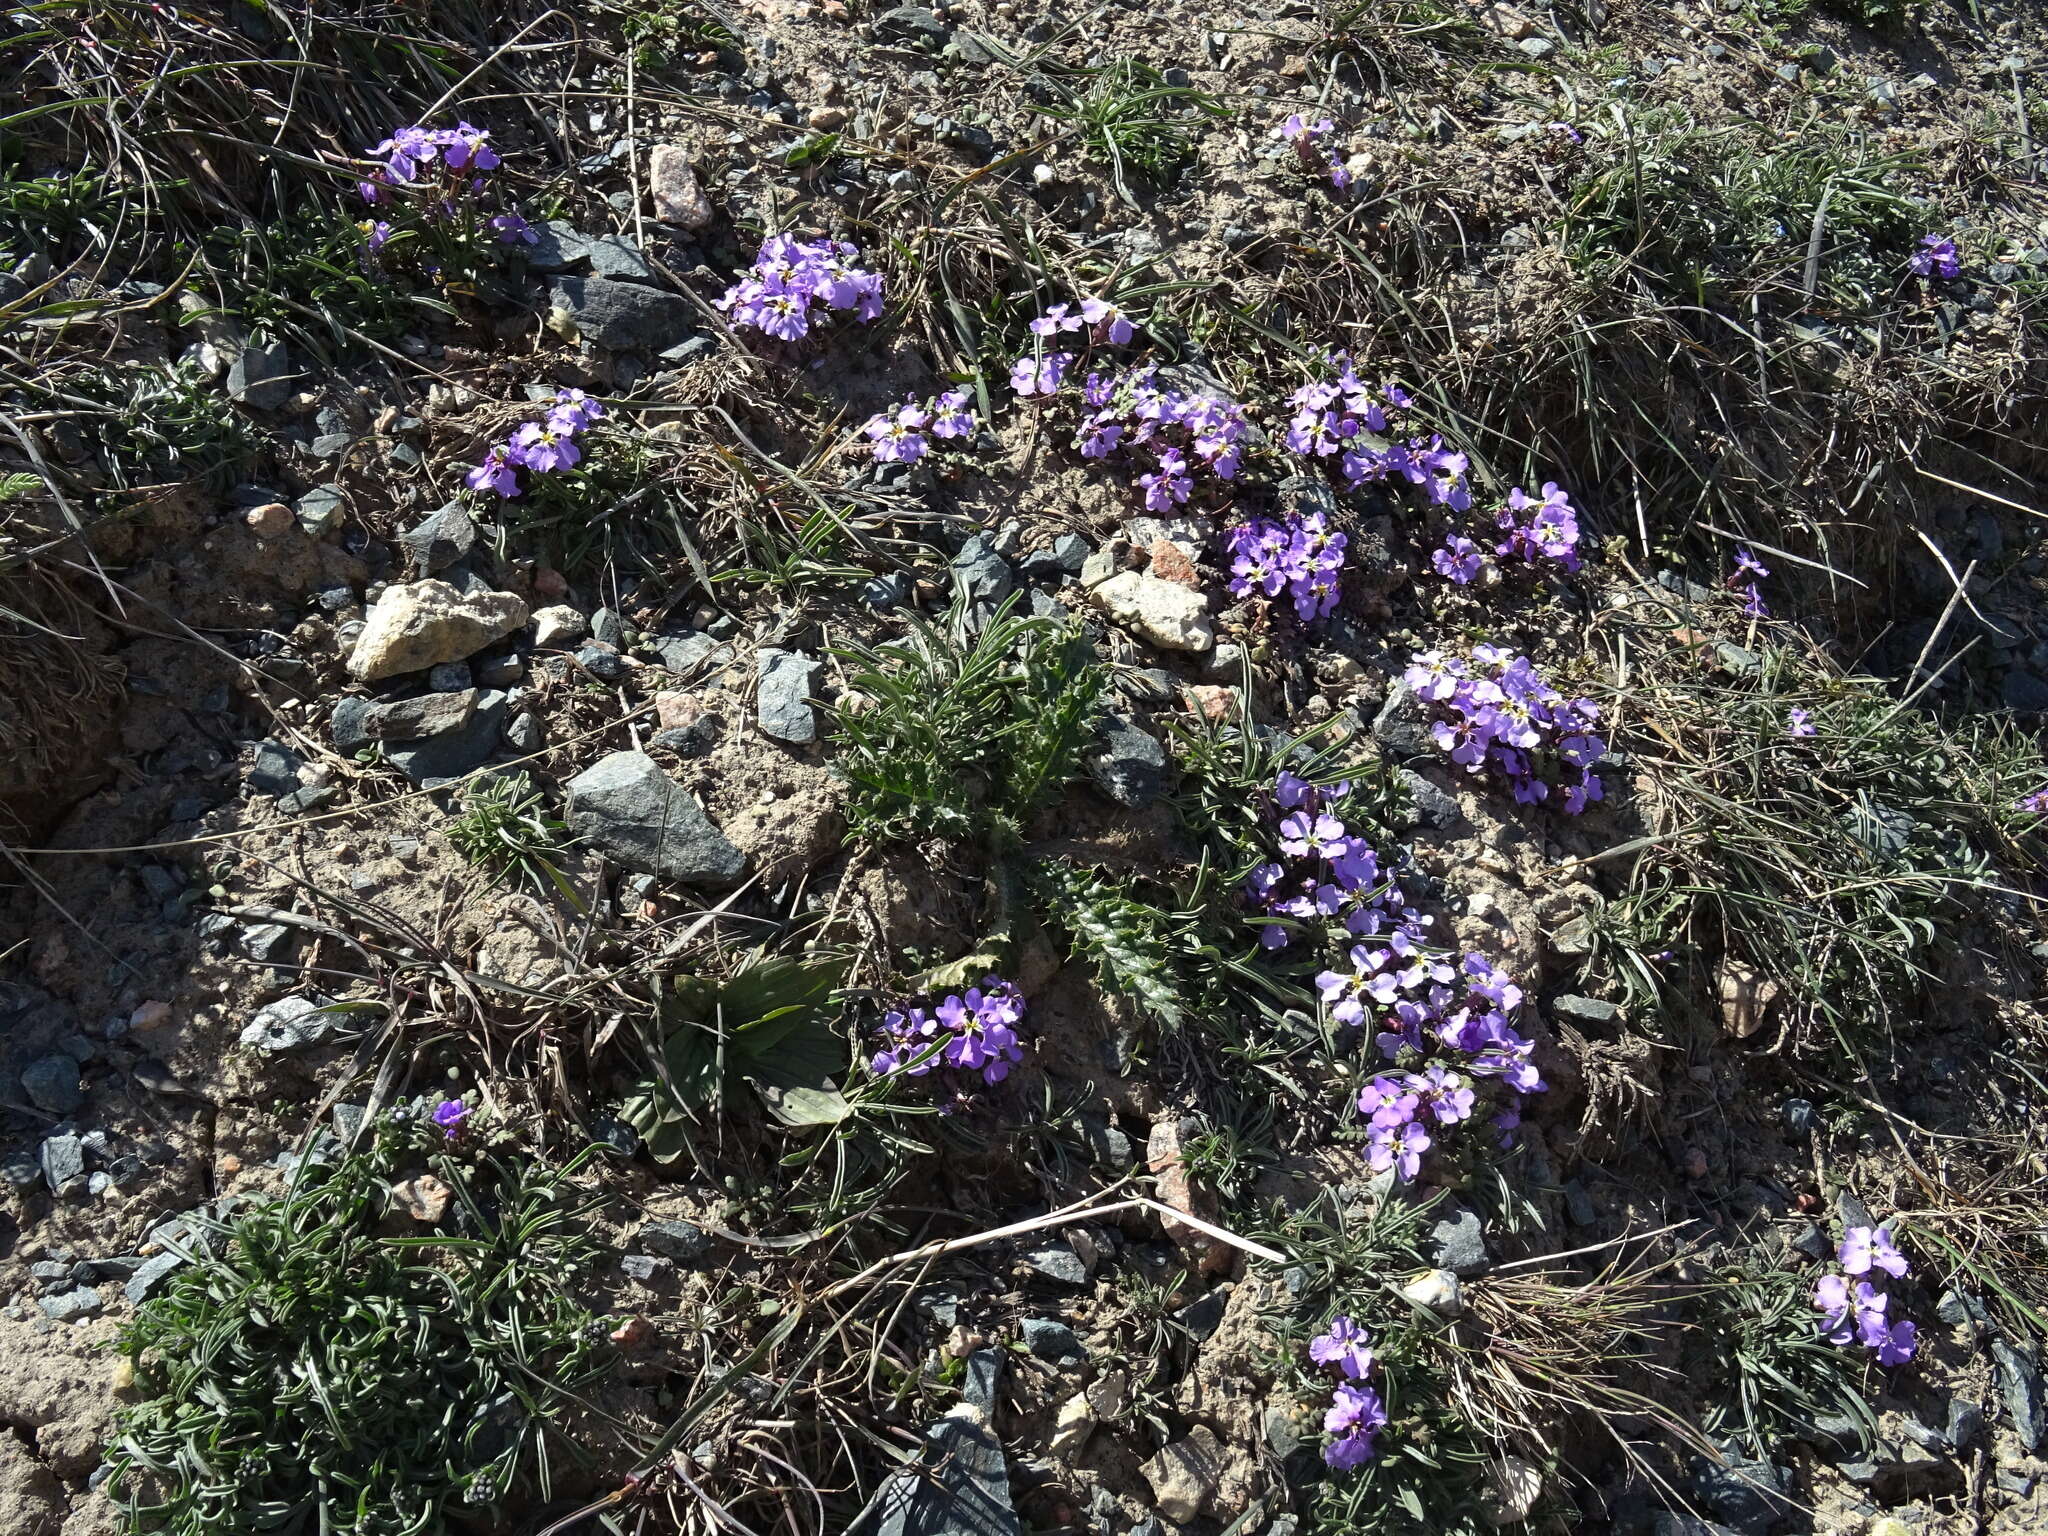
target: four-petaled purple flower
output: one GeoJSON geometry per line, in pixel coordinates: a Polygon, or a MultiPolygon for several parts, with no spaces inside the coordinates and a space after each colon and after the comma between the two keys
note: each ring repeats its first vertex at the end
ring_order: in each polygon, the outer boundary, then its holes
{"type": "Polygon", "coordinates": [[[1329,529],[1323,512],[1289,513],[1283,521],[1260,517],[1231,529],[1227,536],[1232,575],[1229,589],[1234,596],[1276,599],[1285,591],[1299,619],[1308,622],[1326,617],[1338,607],[1348,536],[1329,529]]]}
{"type": "Polygon", "coordinates": [[[1340,1315],[1333,1320],[1328,1331],[1312,1340],[1309,1346],[1311,1360],[1323,1365],[1336,1365],[1345,1377],[1352,1380],[1362,1380],[1371,1374],[1375,1363],[1368,1334],[1347,1315],[1340,1315]]]}
{"type": "Polygon", "coordinates": [[[1812,718],[1811,713],[1803,708],[1794,707],[1788,710],[1786,733],[1791,738],[1809,738],[1816,735],[1818,729],[1812,718]]]}
{"type": "Polygon", "coordinates": [[[1508,536],[1495,547],[1499,555],[1515,555],[1532,563],[1545,559],[1562,565],[1567,571],[1578,571],[1581,562],[1577,552],[1581,537],[1576,514],[1565,493],[1553,482],[1545,482],[1541,501],[1527,495],[1519,485],[1509,492],[1508,506],[1497,515],[1497,524],[1508,536]]]}
{"type": "Polygon", "coordinates": [[[1909,257],[1909,267],[1914,274],[1941,280],[1952,280],[1959,276],[1961,268],[1956,243],[1950,238],[1929,234],[1920,237],[1917,248],[1909,257]]]}
{"type": "Polygon", "coordinates": [[[1330,140],[1335,130],[1335,124],[1327,118],[1312,122],[1298,112],[1287,117],[1272,133],[1272,137],[1291,144],[1305,167],[1327,177],[1334,189],[1342,190],[1352,184],[1353,176],[1330,140]]]}
{"type": "Polygon", "coordinates": [[[508,440],[491,448],[481,462],[466,474],[466,483],[475,491],[489,490],[506,499],[520,497],[523,487],[518,472],[521,468],[536,476],[574,467],[584,456],[574,438],[606,413],[602,403],[579,389],[561,389],[555,394],[544,421],[523,423],[508,440]]]}
{"type": "Polygon", "coordinates": [[[1443,546],[1434,552],[1431,562],[1437,572],[1458,585],[1469,584],[1479,576],[1485,564],[1485,556],[1476,543],[1468,538],[1454,534],[1448,536],[1443,546]]]}
{"type": "Polygon", "coordinates": [[[937,1067],[979,1074],[985,1085],[1000,1083],[1023,1054],[1017,1028],[1025,1013],[1025,1003],[1013,983],[991,976],[979,988],[969,988],[964,995],[949,995],[931,1009],[915,1006],[887,1013],[881,1030],[889,1044],[870,1059],[870,1069],[880,1077],[901,1072],[920,1077],[937,1067]]]}
{"type": "Polygon", "coordinates": [[[433,1123],[442,1129],[448,1139],[455,1139],[463,1130],[466,1119],[470,1112],[468,1106],[459,1099],[449,1099],[441,1102],[432,1114],[433,1123]]]}
{"type": "Polygon", "coordinates": [[[1317,1365],[1335,1366],[1345,1379],[1337,1384],[1324,1419],[1325,1432],[1335,1437],[1324,1449],[1325,1460],[1334,1471],[1350,1471],[1375,1455],[1374,1436],[1387,1424],[1387,1415],[1378,1393],[1365,1382],[1376,1366],[1367,1333],[1346,1314],[1333,1318],[1328,1331],[1311,1341],[1308,1354],[1317,1365]]]}
{"type": "Polygon", "coordinates": [[[932,415],[912,398],[904,405],[871,417],[862,430],[873,443],[873,457],[880,462],[915,463],[924,456],[929,446],[925,433],[932,423],[932,415]]]}

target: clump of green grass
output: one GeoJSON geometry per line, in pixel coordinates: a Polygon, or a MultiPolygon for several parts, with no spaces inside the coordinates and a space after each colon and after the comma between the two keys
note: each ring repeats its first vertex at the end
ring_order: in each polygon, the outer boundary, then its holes
{"type": "Polygon", "coordinates": [[[1712,994],[1708,968],[1723,956],[1778,987],[1768,1022],[1803,1050],[1880,1043],[1893,1016],[1935,982],[1967,926],[1992,921],[2009,885],[2000,862],[2028,857],[2022,842],[2033,835],[2013,805],[2039,771],[2037,753],[2016,731],[1989,723],[1947,729],[1871,679],[1839,676],[1818,653],[1772,637],[1751,651],[1645,644],[1640,631],[1629,644],[1628,682],[1601,701],[1622,746],[1636,756],[1637,810],[1647,829],[1596,927],[1596,959],[1610,979],[1640,995],[1662,977],[1666,1001],[1712,994]],[[1789,735],[1792,709],[1809,714],[1814,735],[1789,735]]]}
{"type": "Polygon", "coordinates": [[[212,487],[224,486],[264,449],[261,435],[194,364],[178,363],[86,369],[53,379],[38,390],[54,409],[66,412],[106,468],[109,488],[122,491],[191,479],[212,487]]]}
{"type": "Polygon", "coordinates": [[[842,747],[834,765],[850,784],[849,821],[856,834],[878,840],[931,836],[957,841],[994,839],[1005,847],[1017,845],[1025,818],[1045,804],[1077,772],[1099,706],[1104,680],[1092,648],[1074,624],[1016,615],[1014,599],[979,627],[961,601],[936,623],[914,618],[909,636],[880,646],[851,646],[838,653],[851,665],[847,683],[863,702],[836,712],[842,747]]]}
{"type": "Polygon", "coordinates": [[[1803,1432],[1811,1432],[1820,1418],[1848,1419],[1866,1441],[1876,1432],[1875,1416],[1863,1393],[1860,1352],[1831,1344],[1817,1334],[1810,1281],[1780,1266],[1752,1263],[1719,1276],[1691,1300],[1699,1326],[1688,1335],[1700,1357],[1696,1378],[1710,1383],[1704,1426],[1711,1435],[1737,1438],[1753,1455],[1762,1456],[1803,1432]]]}
{"type": "Polygon", "coordinates": [[[564,845],[565,823],[549,811],[545,796],[525,774],[488,775],[473,782],[465,792],[463,812],[448,823],[444,834],[464,859],[500,879],[516,878],[542,892],[557,891],[572,894],[556,861],[564,845]]]}
{"type": "Polygon", "coordinates": [[[1064,100],[1041,108],[1047,116],[1066,124],[1107,171],[1120,196],[1135,207],[1139,201],[1130,187],[1133,179],[1162,186],[1195,158],[1195,126],[1200,120],[1226,118],[1230,109],[1206,94],[1189,86],[1168,85],[1160,70],[1134,60],[1118,60],[1085,73],[1085,84],[1064,89],[1064,100]]]}
{"type": "Polygon", "coordinates": [[[119,1418],[110,1487],[134,1529],[183,1536],[256,1529],[354,1536],[416,1536],[460,1515],[485,1516],[531,1486],[550,1497],[559,1457],[575,1448],[560,1425],[578,1389],[604,1367],[599,1332],[572,1290],[595,1250],[568,1182],[577,1168],[431,1157],[433,1172],[457,1192],[449,1231],[397,1238],[380,1233],[392,1163],[369,1154],[308,1166],[294,1192],[207,1227],[190,1245],[191,1256],[120,1336],[141,1396],[119,1418]]]}

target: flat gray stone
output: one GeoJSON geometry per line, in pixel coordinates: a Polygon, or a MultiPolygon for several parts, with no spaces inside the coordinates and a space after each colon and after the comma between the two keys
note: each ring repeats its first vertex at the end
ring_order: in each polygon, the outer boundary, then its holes
{"type": "Polygon", "coordinates": [[[166,1251],[147,1258],[123,1286],[124,1295],[131,1305],[140,1306],[169,1274],[186,1262],[182,1254],[166,1251]]]}
{"type": "Polygon", "coordinates": [[[98,1316],[103,1305],[99,1294],[91,1288],[80,1286],[54,1295],[42,1297],[39,1303],[42,1311],[54,1321],[69,1322],[98,1316]]]}
{"type": "Polygon", "coordinates": [[[38,1059],[21,1073],[22,1089],[32,1104],[48,1113],[62,1117],[76,1113],[86,1101],[80,1082],[79,1063],[69,1055],[55,1054],[38,1059]]]}
{"type": "Polygon", "coordinates": [[[1109,798],[1130,809],[1142,809],[1158,799],[1166,787],[1167,753],[1158,738],[1125,715],[1105,714],[1098,724],[1098,746],[1085,761],[1090,778],[1109,798]]]}
{"type": "Polygon", "coordinates": [[[799,746],[817,740],[816,715],[810,701],[822,680],[822,663],[802,653],[765,648],[757,652],[757,707],[760,726],[766,736],[799,746]]]}
{"type": "Polygon", "coordinates": [[[1022,1262],[1039,1274],[1060,1284],[1078,1287],[1087,1284],[1088,1270],[1073,1247],[1064,1242],[1051,1241],[1023,1250],[1019,1256],[1022,1262]]]}
{"type": "Polygon", "coordinates": [[[471,687],[458,692],[432,693],[415,698],[370,705],[361,718],[364,733],[370,740],[407,741],[443,734],[466,726],[474,715],[479,699],[478,692],[471,687]]]}
{"type": "Polygon", "coordinates": [[[639,1245],[649,1252],[672,1260],[680,1264],[692,1263],[707,1256],[715,1248],[715,1239],[691,1222],[676,1220],[661,1220],[645,1222],[638,1234],[639,1245]]]}
{"type": "Polygon", "coordinates": [[[2048,1399],[2044,1399],[2043,1377],[2034,1360],[2001,1338],[1993,1338],[1991,1347],[2001,1394],[2015,1434],[2030,1453],[2038,1452],[2048,1436],[2048,1399]]]}
{"type": "Polygon", "coordinates": [[[290,399],[294,388],[289,352],[282,342],[260,343],[248,343],[230,366],[227,382],[229,398],[254,410],[269,412],[279,409],[290,399]]]}
{"type": "Polygon", "coordinates": [[[1483,1223],[1476,1213],[1454,1202],[1446,1202],[1430,1230],[1427,1242],[1427,1256],[1436,1267],[1447,1269],[1461,1278],[1469,1278],[1486,1272],[1492,1265],[1485,1243],[1483,1223]]]}
{"type": "Polygon", "coordinates": [[[384,759],[416,785],[431,779],[457,778],[484,765],[498,748],[505,721],[509,697],[504,691],[490,690],[478,692],[473,710],[465,724],[422,739],[387,745],[384,759]]]}
{"type": "Polygon", "coordinates": [[[83,1176],[85,1171],[85,1149],[81,1138],[72,1134],[58,1134],[44,1139],[39,1148],[38,1161],[44,1181],[53,1193],[60,1193],[68,1183],[83,1176]]]}
{"type": "Polygon", "coordinates": [[[642,284],[595,276],[555,278],[550,287],[552,308],[559,321],[595,345],[615,351],[659,352],[675,345],[697,330],[697,314],[681,296],[642,284]]]}
{"type": "Polygon", "coordinates": [[[1021,1326],[1022,1338],[1027,1350],[1036,1357],[1055,1364],[1078,1362],[1086,1358],[1085,1351],[1069,1325],[1054,1319],[1027,1319],[1021,1326]]]}
{"type": "Polygon", "coordinates": [[[339,520],[345,505],[345,497],[340,485],[330,483],[311,488],[294,503],[294,511],[301,528],[308,536],[318,538],[331,530],[339,520]]]}
{"type": "Polygon", "coordinates": [[[294,996],[278,1000],[260,1009],[241,1033],[240,1044],[270,1054],[284,1054],[319,1044],[344,1025],[349,1015],[332,1010],[325,1000],[302,996],[294,996]]]}
{"type": "Polygon", "coordinates": [[[686,884],[723,888],[739,883],[747,862],[688,793],[666,776],[654,759],[641,751],[616,752],[581,773],[567,784],[567,825],[587,846],[630,870],[686,884]]]}
{"type": "Polygon", "coordinates": [[[432,575],[468,555],[476,545],[477,531],[474,523],[460,502],[450,502],[398,538],[407,550],[421,575],[432,575]]]}
{"type": "Polygon", "coordinates": [[[730,662],[734,654],[732,646],[707,634],[693,633],[684,635],[664,635],[654,637],[646,642],[645,648],[654,654],[663,668],[684,678],[713,670],[730,662]]]}
{"type": "Polygon", "coordinates": [[[1020,1536],[1021,1526],[1011,1501],[1010,1485],[1002,1445],[983,1421],[981,1411],[969,1404],[933,1424],[928,1431],[921,1467],[897,1475],[884,1490],[876,1528],[880,1536],[1020,1536]]]}

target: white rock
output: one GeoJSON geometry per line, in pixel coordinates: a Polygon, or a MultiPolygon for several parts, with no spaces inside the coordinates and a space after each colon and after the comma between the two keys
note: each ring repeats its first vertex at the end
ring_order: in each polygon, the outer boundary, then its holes
{"type": "Polygon", "coordinates": [[[1404,1298],[1445,1318],[1456,1318],[1463,1310],[1461,1286],[1457,1276],[1447,1269],[1436,1269],[1421,1273],[1399,1292],[1404,1298]]]}
{"type": "Polygon", "coordinates": [[[1088,591],[1089,600],[1120,624],[1159,649],[1202,653],[1214,645],[1214,634],[1204,594],[1148,574],[1125,571],[1112,576],[1088,591]]]}
{"type": "Polygon", "coordinates": [[[1531,1464],[1509,1455],[1487,1468],[1489,1486],[1482,1501],[1482,1511],[1489,1522],[1497,1527],[1525,1521],[1543,1493],[1542,1473],[1531,1464]]]}
{"type": "Polygon", "coordinates": [[[1049,1449],[1053,1455],[1064,1458],[1071,1457],[1082,1449],[1095,1428],[1096,1418],[1085,1393],[1077,1393],[1059,1407],[1054,1431],[1049,1441],[1049,1449]]]}
{"type": "Polygon", "coordinates": [[[590,634],[589,625],[586,617],[573,607],[557,604],[536,610],[532,616],[535,633],[535,645],[542,648],[553,648],[575,643],[590,634]]]}
{"type": "Polygon", "coordinates": [[[690,230],[703,229],[713,220],[713,209],[691,166],[688,151],[681,145],[661,144],[651,149],[649,161],[649,180],[657,217],[690,230]]]}
{"type": "Polygon", "coordinates": [[[464,593],[445,582],[430,579],[414,583],[397,583],[386,588],[368,615],[348,661],[348,670],[359,679],[369,681],[420,671],[442,663],[461,660],[524,625],[527,615],[526,603],[515,594],[499,592],[464,593]]]}

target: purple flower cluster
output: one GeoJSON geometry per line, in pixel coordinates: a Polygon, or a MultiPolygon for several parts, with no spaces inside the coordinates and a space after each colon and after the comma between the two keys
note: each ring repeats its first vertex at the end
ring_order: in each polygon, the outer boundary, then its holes
{"type": "Polygon", "coordinates": [[[852,244],[827,240],[807,242],[785,234],[764,240],[750,269],[752,275],[733,284],[716,303],[738,325],[755,328],[786,342],[804,337],[818,318],[817,311],[854,310],[857,318],[866,323],[879,317],[883,308],[881,276],[854,266],[860,250],[852,244]]]}
{"type": "Polygon", "coordinates": [[[466,474],[466,482],[473,491],[493,490],[500,498],[516,498],[522,494],[521,469],[532,475],[544,475],[574,467],[583,456],[575,440],[582,430],[605,414],[602,404],[578,389],[560,389],[543,420],[524,423],[506,441],[491,448],[482,461],[466,474]]]}
{"type": "MultiPolygon", "coordinates": [[[[383,163],[356,185],[363,202],[373,207],[396,207],[400,194],[405,192],[422,217],[431,222],[454,222],[460,217],[461,199],[479,197],[488,190],[487,174],[503,162],[489,142],[490,133],[464,121],[451,129],[431,129],[419,124],[400,128],[367,152],[383,163]]],[[[501,243],[536,243],[539,237],[516,211],[506,210],[491,216],[486,225],[501,243]]],[[[365,223],[366,249],[371,252],[381,251],[397,231],[391,220],[377,219],[365,223]]]]}
{"type": "Polygon", "coordinates": [[[990,975],[980,987],[970,987],[964,995],[949,995],[933,1008],[911,1007],[887,1013],[882,1030],[889,1044],[870,1059],[870,1069],[879,1076],[903,1072],[920,1077],[938,1066],[962,1072],[978,1072],[986,1085],[1000,1083],[1023,1054],[1016,1029],[1025,1014],[1025,1003],[1014,984],[990,975]]]}
{"type": "Polygon", "coordinates": [[[1461,513],[1472,505],[1466,475],[1468,456],[1446,448],[1440,435],[1391,441],[1385,437],[1394,419],[1388,414],[1410,408],[1413,398],[1397,385],[1387,385],[1376,391],[1359,378],[1347,357],[1339,352],[1330,361],[1339,370],[1333,377],[1304,385],[1289,396],[1293,413],[1285,439],[1292,452],[1310,457],[1338,456],[1340,470],[1349,489],[1393,478],[1424,488],[1431,502],[1461,513]]]}
{"type": "Polygon", "coordinates": [[[944,392],[931,401],[921,403],[914,397],[906,397],[905,405],[874,415],[864,424],[863,433],[872,443],[875,461],[915,464],[930,451],[929,436],[952,439],[970,436],[976,427],[976,415],[968,403],[969,393],[965,388],[944,392]]]}
{"type": "Polygon", "coordinates": [[[1284,590],[1303,623],[1328,616],[1338,606],[1347,535],[1329,529],[1323,513],[1288,513],[1283,520],[1257,518],[1231,529],[1227,536],[1232,575],[1229,590],[1235,597],[1258,596],[1276,600],[1284,590]]]}
{"type": "Polygon", "coordinates": [[[1495,547],[1498,555],[1515,555],[1533,564],[1545,560],[1561,564],[1568,571],[1578,571],[1581,562],[1577,552],[1581,536],[1576,514],[1565,492],[1554,482],[1544,483],[1540,502],[1518,486],[1510,490],[1507,507],[1498,513],[1496,523],[1508,536],[1495,547]]]}
{"type": "Polygon", "coordinates": [[[1743,613],[1752,618],[1768,617],[1768,610],[1761,596],[1759,581],[1770,576],[1770,572],[1746,546],[1736,551],[1735,566],[1728,579],[1729,583],[1742,591],[1745,599],[1743,613]]]}
{"type": "Polygon", "coordinates": [[[1311,122],[1300,113],[1290,114],[1271,136],[1292,144],[1304,166],[1314,174],[1327,177],[1334,189],[1343,190],[1352,183],[1353,178],[1330,140],[1336,127],[1329,118],[1311,122]]]}
{"type": "Polygon", "coordinates": [[[2048,786],[2020,798],[2015,804],[2015,809],[2034,814],[2048,814],[2048,786]]]}
{"type": "Polygon", "coordinates": [[[1957,247],[1953,239],[1929,234],[1921,237],[1917,248],[1909,258],[1909,268],[1915,275],[1943,280],[1952,280],[1959,276],[1961,269],[1957,247]]]}
{"type": "MultiPolygon", "coordinates": [[[[1575,572],[1582,564],[1578,552],[1581,535],[1576,513],[1565,492],[1553,482],[1545,482],[1540,501],[1517,486],[1510,491],[1506,506],[1496,514],[1496,526],[1507,535],[1492,550],[1500,556],[1514,556],[1533,564],[1548,560],[1575,572]]],[[[1453,532],[1433,555],[1432,564],[1437,573],[1460,586],[1476,580],[1487,567],[1486,551],[1472,539],[1453,532]]]]}
{"type": "Polygon", "coordinates": [[[1389,1421],[1378,1392],[1365,1382],[1376,1367],[1368,1333],[1346,1314],[1333,1319],[1328,1331],[1309,1342],[1309,1358],[1320,1366],[1334,1366],[1345,1379],[1337,1384],[1323,1423],[1325,1432],[1335,1437],[1323,1449],[1324,1460],[1335,1471],[1350,1471],[1376,1455],[1375,1436],[1389,1421]]]}
{"type": "MultiPolygon", "coordinates": [[[[1400,886],[1401,861],[1383,859],[1364,838],[1352,836],[1333,811],[1350,791],[1349,783],[1318,787],[1285,771],[1277,776],[1274,794],[1275,808],[1283,813],[1277,827],[1281,860],[1254,868],[1244,888],[1248,900],[1262,911],[1307,922],[1334,921],[1352,938],[1399,934],[1412,943],[1425,933],[1433,920],[1409,906],[1400,886]]],[[[1270,922],[1261,929],[1262,948],[1283,949],[1293,940],[1288,925],[1270,922]]]]}
{"type": "Polygon", "coordinates": [[[1422,1156],[1434,1143],[1433,1131],[1474,1119],[1486,1079],[1499,1084],[1487,1097],[1501,1105],[1490,1121],[1506,1143],[1520,1124],[1522,1096],[1548,1090],[1533,1059],[1534,1043],[1514,1029],[1511,1020],[1524,998],[1520,986],[1478,952],[1467,953],[1456,969],[1441,955],[1409,951],[1409,963],[1385,986],[1386,964],[1367,965],[1361,948],[1353,949],[1351,973],[1326,972],[1316,978],[1326,1000],[1339,999],[1332,1016],[1362,1023],[1366,997],[1387,1010],[1374,1041],[1383,1058],[1415,1068],[1372,1077],[1356,1102],[1368,1125],[1367,1162],[1376,1172],[1392,1168],[1404,1182],[1418,1176],[1422,1156]]]}
{"type": "MultiPolygon", "coordinates": [[[[1168,511],[1188,500],[1201,470],[1225,481],[1234,479],[1241,465],[1249,426],[1238,403],[1207,392],[1161,385],[1155,369],[1149,366],[1116,373],[1090,372],[1080,392],[1087,412],[1079,424],[1075,445],[1084,458],[1107,459],[1116,452],[1131,454],[1142,448],[1151,457],[1155,468],[1136,477],[1149,511],[1168,511]]],[[[1011,383],[1020,395],[1050,396],[1058,392],[1075,355],[1060,352],[1021,357],[1013,367],[1011,383]]]]}
{"type": "Polygon", "coordinates": [[[1912,1321],[1891,1322],[1886,1318],[1889,1296],[1861,1277],[1878,1268],[1898,1279],[1908,1275],[1909,1265],[1885,1229],[1860,1226],[1847,1228],[1836,1257],[1844,1273],[1821,1277],[1815,1288],[1814,1305],[1822,1314],[1820,1332],[1829,1342],[1845,1345],[1855,1340],[1874,1351],[1883,1366],[1906,1364],[1915,1354],[1917,1329],[1912,1321]]]}
{"type": "Polygon", "coordinates": [[[1606,753],[1606,742],[1593,732],[1599,709],[1588,699],[1569,700],[1543,682],[1530,660],[1493,645],[1480,644],[1465,659],[1435,651],[1416,654],[1403,677],[1420,701],[1445,707],[1449,714],[1432,725],[1434,741],[1468,772],[1477,773],[1490,764],[1507,776],[1518,803],[1544,802],[1554,786],[1537,773],[1534,754],[1547,751],[1578,772],[1577,781],[1563,787],[1563,809],[1574,816],[1604,796],[1602,783],[1591,767],[1606,753]]]}

